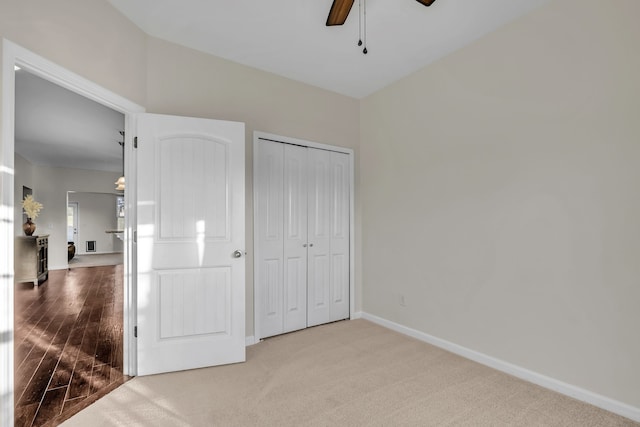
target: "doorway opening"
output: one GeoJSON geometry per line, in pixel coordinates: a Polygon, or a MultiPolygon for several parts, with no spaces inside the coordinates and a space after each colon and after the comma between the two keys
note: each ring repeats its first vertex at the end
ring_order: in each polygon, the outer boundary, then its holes
{"type": "MultiPolygon", "coordinates": [[[[124,277],[121,263],[114,258],[111,265],[71,271],[70,248],[76,253],[74,262],[78,261],[80,254],[122,253],[122,240],[110,233],[117,228],[119,193],[114,190],[114,183],[122,172],[122,152],[118,141],[124,128],[124,115],[39,77],[20,68],[15,75],[15,165],[14,186],[30,186],[33,196],[45,207],[38,217],[37,235],[48,240],[48,269],[53,271],[34,287],[15,277],[14,332],[14,356],[15,423],[19,425],[37,425],[65,419],[113,387],[121,384],[127,379],[122,372],[122,301],[124,277]],[[63,203],[67,206],[65,219],[63,215],[63,203]],[[101,193],[110,189],[114,193],[101,193]]],[[[16,252],[16,260],[21,264],[23,255],[16,252]]],[[[16,236],[17,242],[26,239],[16,236]]]]}
{"type": "MultiPolygon", "coordinates": [[[[78,202],[68,202],[67,209],[67,240],[69,245],[73,244],[74,246],[77,241],[78,227],[78,202]]],[[[72,255],[71,258],[68,258],[68,261],[74,257],[72,255]]],[[[75,250],[74,253],[75,256],[75,250]]]]}
{"type": "MultiPolygon", "coordinates": [[[[16,72],[24,71],[69,90],[75,94],[114,110],[124,117],[119,131],[126,131],[133,126],[136,113],[143,112],[142,108],[51,62],[8,41],[3,39],[2,84],[2,137],[0,151],[0,181],[2,188],[0,195],[1,231],[8,238],[3,240],[2,256],[0,260],[0,270],[10,273],[0,276],[4,296],[0,300],[0,329],[3,333],[0,342],[0,423],[9,425],[14,422],[14,404],[19,397],[14,388],[14,370],[18,361],[14,356],[14,337],[20,325],[14,323],[14,296],[17,288],[14,282],[14,238],[20,235],[16,222],[21,225],[20,200],[16,200],[14,188],[21,160],[16,155],[14,112],[15,114],[16,72]]],[[[124,263],[120,266],[119,281],[123,297],[119,307],[123,338],[121,349],[122,369],[125,374],[135,375],[135,350],[131,323],[135,317],[133,297],[135,270],[131,225],[135,224],[134,191],[124,195],[126,213],[124,239],[124,263]]],[[[53,232],[60,237],[48,241],[56,246],[55,260],[49,259],[51,268],[56,272],[67,273],[65,256],[67,243],[66,211],[67,203],[64,197],[52,199],[48,192],[41,192],[42,197],[48,201],[45,207],[61,221],[42,219],[40,232],[53,232]]],[[[130,142],[132,138],[126,138],[124,174],[134,177],[135,160],[130,142]]],[[[30,178],[41,183],[46,182],[36,171],[30,178]]],[[[69,182],[59,183],[65,192],[69,182]]],[[[38,188],[34,188],[34,197],[38,199],[38,188]]],[[[123,154],[115,141],[116,149],[123,154]]],[[[73,116],[65,119],[73,121],[73,116]]],[[[119,170],[122,175],[122,162],[119,170]]],[[[101,170],[98,166],[92,170],[101,170]]],[[[129,184],[135,188],[135,182],[129,184]]]]}

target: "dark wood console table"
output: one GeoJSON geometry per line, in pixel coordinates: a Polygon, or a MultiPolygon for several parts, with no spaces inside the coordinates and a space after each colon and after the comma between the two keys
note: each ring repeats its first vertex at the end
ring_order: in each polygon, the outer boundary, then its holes
{"type": "Polygon", "coordinates": [[[27,282],[33,282],[35,286],[48,279],[48,241],[49,235],[42,235],[40,236],[18,236],[15,240],[14,266],[16,283],[27,282]]]}

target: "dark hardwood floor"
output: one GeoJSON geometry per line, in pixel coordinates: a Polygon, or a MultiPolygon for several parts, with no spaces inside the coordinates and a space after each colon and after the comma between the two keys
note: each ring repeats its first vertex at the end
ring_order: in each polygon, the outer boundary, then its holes
{"type": "Polygon", "coordinates": [[[48,280],[35,289],[32,283],[17,284],[15,291],[15,378],[14,382],[15,398],[15,427],[30,426],[57,425],[127,380],[122,374],[123,360],[122,342],[123,296],[123,265],[50,271],[48,280]]]}

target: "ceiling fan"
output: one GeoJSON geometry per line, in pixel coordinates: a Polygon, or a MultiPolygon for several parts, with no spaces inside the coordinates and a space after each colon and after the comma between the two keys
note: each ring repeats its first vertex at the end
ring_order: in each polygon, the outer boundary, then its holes
{"type": "MultiPolygon", "coordinates": [[[[354,0],[334,0],[332,5],[326,22],[326,26],[343,25],[346,20],[353,5],[354,0]]],[[[434,0],[416,0],[420,3],[428,7],[436,1],[434,0]]]]}

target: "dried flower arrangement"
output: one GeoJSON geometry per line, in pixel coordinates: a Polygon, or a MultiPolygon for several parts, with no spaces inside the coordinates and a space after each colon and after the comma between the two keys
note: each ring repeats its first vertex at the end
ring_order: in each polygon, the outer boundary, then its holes
{"type": "Polygon", "coordinates": [[[22,202],[22,207],[24,211],[28,218],[33,219],[37,218],[41,209],[43,208],[43,205],[35,200],[32,195],[27,195],[22,202]]]}

